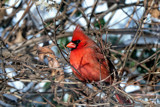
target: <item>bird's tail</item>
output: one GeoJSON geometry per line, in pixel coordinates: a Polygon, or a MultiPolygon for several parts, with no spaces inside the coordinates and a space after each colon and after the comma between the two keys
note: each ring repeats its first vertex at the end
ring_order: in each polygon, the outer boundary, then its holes
{"type": "Polygon", "coordinates": [[[130,99],[126,98],[126,97],[121,95],[117,93],[115,95],[120,104],[125,105],[129,105],[127,107],[130,105],[130,106],[133,105],[133,104],[130,99]]]}

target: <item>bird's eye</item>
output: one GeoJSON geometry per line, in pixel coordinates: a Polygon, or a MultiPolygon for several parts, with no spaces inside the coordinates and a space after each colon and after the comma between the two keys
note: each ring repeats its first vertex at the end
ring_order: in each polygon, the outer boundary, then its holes
{"type": "Polygon", "coordinates": [[[81,41],[79,40],[75,40],[77,41],[71,41],[74,43],[78,45],[81,41]]]}
{"type": "Polygon", "coordinates": [[[78,40],[77,39],[76,44],[80,43],[80,40],[78,40]]]}

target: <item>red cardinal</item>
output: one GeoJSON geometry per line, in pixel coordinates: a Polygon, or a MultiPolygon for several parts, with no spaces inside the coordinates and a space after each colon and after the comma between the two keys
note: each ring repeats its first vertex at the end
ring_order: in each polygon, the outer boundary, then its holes
{"type": "MultiPolygon", "coordinates": [[[[75,69],[72,68],[73,72],[77,78],[83,82],[91,82],[95,81],[96,82],[102,80],[106,83],[112,84],[113,80],[113,72],[118,73],[116,72],[115,72],[114,67],[110,60],[107,57],[107,61],[105,60],[103,55],[99,47],[94,41],[84,34],[79,25],[78,25],[74,31],[73,34],[72,40],[71,42],[67,44],[67,47],[72,49],[70,55],[70,63],[75,69]]],[[[132,103],[124,97],[118,94],[116,94],[117,100],[118,100],[120,104],[125,104],[132,103]]]]}

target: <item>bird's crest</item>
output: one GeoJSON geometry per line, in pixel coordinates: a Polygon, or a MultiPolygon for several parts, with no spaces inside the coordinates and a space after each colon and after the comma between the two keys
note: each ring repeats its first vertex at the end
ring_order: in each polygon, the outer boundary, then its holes
{"type": "Polygon", "coordinates": [[[78,39],[83,40],[81,39],[87,38],[88,40],[88,36],[85,35],[80,26],[81,25],[77,25],[73,33],[73,38],[72,39],[73,41],[78,39]]]}
{"type": "Polygon", "coordinates": [[[75,30],[73,31],[81,31],[81,29],[80,25],[77,25],[75,30]]]}
{"type": "Polygon", "coordinates": [[[81,29],[80,25],[77,25],[73,33],[73,36],[80,33],[84,34],[82,30],[81,29]]]}

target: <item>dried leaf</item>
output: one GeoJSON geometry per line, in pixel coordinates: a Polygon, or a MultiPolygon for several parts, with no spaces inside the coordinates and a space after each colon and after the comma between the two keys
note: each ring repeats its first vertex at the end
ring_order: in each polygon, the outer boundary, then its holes
{"type": "Polygon", "coordinates": [[[45,56],[48,56],[51,57],[49,56],[53,54],[54,56],[54,52],[50,49],[47,47],[39,47],[38,50],[38,56],[41,62],[42,61],[43,62],[45,56]]]}
{"type": "Polygon", "coordinates": [[[159,8],[159,2],[158,1],[160,0],[147,0],[149,1],[144,0],[144,4],[146,4],[146,2],[148,2],[147,6],[148,4],[148,10],[152,17],[159,19],[160,17],[160,12],[158,8],[159,8]]]}
{"type": "Polygon", "coordinates": [[[39,47],[38,50],[38,56],[40,60],[40,61],[44,62],[44,58],[47,57],[48,63],[49,68],[55,68],[51,71],[51,73],[52,71],[51,76],[55,76],[58,78],[55,80],[60,81],[64,79],[63,71],[59,69],[56,69],[60,67],[60,65],[56,58],[55,54],[50,48],[46,47],[39,47]]]}
{"type": "Polygon", "coordinates": [[[14,44],[19,43],[25,41],[25,39],[22,35],[22,30],[18,30],[17,35],[16,33],[16,38],[13,42],[14,44]]]}

